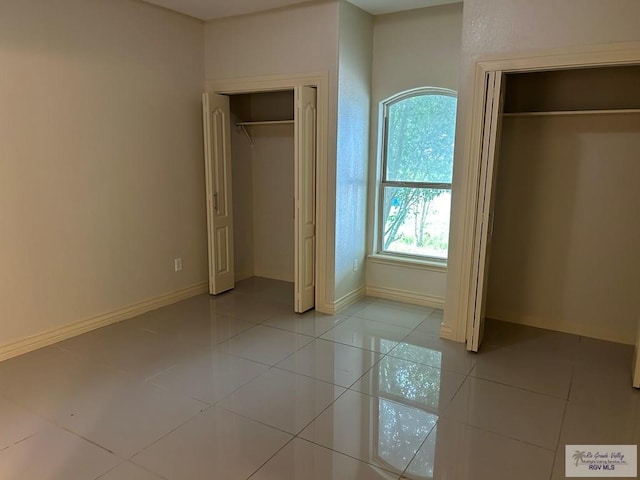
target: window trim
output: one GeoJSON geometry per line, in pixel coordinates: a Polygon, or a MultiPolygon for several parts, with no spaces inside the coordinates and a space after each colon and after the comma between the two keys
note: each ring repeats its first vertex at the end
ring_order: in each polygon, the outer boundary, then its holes
{"type": "Polygon", "coordinates": [[[431,256],[388,251],[383,249],[384,241],[384,230],[383,207],[385,188],[390,187],[421,188],[430,188],[452,190],[452,183],[391,181],[386,180],[387,176],[387,151],[389,119],[389,109],[395,104],[415,96],[436,95],[453,97],[457,99],[458,95],[456,91],[450,89],[437,87],[420,87],[401,92],[381,102],[380,113],[382,127],[380,133],[381,137],[379,155],[380,174],[378,179],[376,208],[377,214],[377,226],[375,252],[375,256],[388,256],[439,265],[446,267],[448,260],[448,251],[446,258],[431,256]]]}

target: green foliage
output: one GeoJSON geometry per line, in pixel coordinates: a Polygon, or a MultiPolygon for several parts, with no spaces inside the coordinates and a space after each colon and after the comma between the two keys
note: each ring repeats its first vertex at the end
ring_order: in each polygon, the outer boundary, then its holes
{"type": "MultiPolygon", "coordinates": [[[[388,127],[386,143],[386,181],[392,181],[451,184],[452,179],[453,157],[455,138],[456,98],[448,95],[426,94],[409,97],[392,104],[388,108],[388,127]]],[[[412,225],[411,244],[421,247],[428,245],[436,248],[435,242],[441,244],[437,237],[428,234],[428,218],[433,202],[444,191],[437,189],[387,187],[384,192],[383,207],[383,217],[385,221],[383,240],[383,249],[388,250],[390,245],[407,236],[406,231],[412,225]]]]}

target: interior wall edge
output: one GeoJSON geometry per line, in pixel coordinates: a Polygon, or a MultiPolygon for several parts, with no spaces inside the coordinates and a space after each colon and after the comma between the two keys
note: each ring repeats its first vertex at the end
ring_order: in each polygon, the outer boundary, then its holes
{"type": "Polygon", "coordinates": [[[61,326],[5,344],[0,346],[0,361],[6,360],[53,344],[97,329],[112,324],[117,323],[200,294],[208,292],[208,281],[197,284],[134,303],[100,315],[61,326]]]}
{"type": "Polygon", "coordinates": [[[442,323],[440,328],[439,335],[440,338],[443,339],[459,343],[464,343],[466,340],[461,340],[456,337],[456,333],[451,326],[446,324],[442,323]]]}
{"type": "Polygon", "coordinates": [[[358,301],[365,297],[366,293],[366,289],[364,285],[356,289],[343,296],[334,302],[326,304],[326,310],[320,310],[316,307],[316,311],[320,311],[323,313],[332,314],[337,314],[343,311],[358,301]]]}

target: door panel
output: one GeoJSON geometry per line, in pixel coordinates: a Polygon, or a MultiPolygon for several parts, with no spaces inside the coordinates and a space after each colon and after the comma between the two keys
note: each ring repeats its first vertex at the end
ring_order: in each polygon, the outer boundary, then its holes
{"type": "Polygon", "coordinates": [[[471,284],[471,303],[469,311],[473,316],[468,324],[467,337],[467,350],[478,351],[484,331],[485,313],[491,244],[493,229],[495,190],[498,165],[498,152],[504,96],[504,74],[500,72],[488,72],[486,82],[485,116],[484,118],[479,183],[476,228],[473,254],[474,258],[474,273],[471,284]]]}
{"type": "Polygon", "coordinates": [[[317,110],[316,89],[309,87],[298,87],[295,91],[295,151],[295,263],[295,311],[301,313],[314,307],[315,303],[315,175],[316,151],[316,122],[317,110]]]}
{"type": "Polygon", "coordinates": [[[229,101],[227,96],[203,93],[203,117],[207,210],[209,265],[209,293],[216,294],[232,289],[234,284],[233,219],[231,181],[230,117],[229,101]]]}

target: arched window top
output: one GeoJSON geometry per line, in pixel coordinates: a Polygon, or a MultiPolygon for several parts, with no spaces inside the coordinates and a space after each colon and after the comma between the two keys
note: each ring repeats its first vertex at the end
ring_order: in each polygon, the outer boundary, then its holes
{"type": "Polygon", "coordinates": [[[452,90],[428,87],[403,92],[383,102],[385,122],[385,149],[386,179],[390,181],[403,181],[437,183],[452,183],[452,177],[457,101],[456,93],[452,90]]]}
{"type": "Polygon", "coordinates": [[[381,103],[384,105],[389,105],[415,96],[438,95],[452,97],[457,99],[457,92],[450,89],[438,87],[421,87],[407,90],[397,93],[386,99],[381,103]]]}

